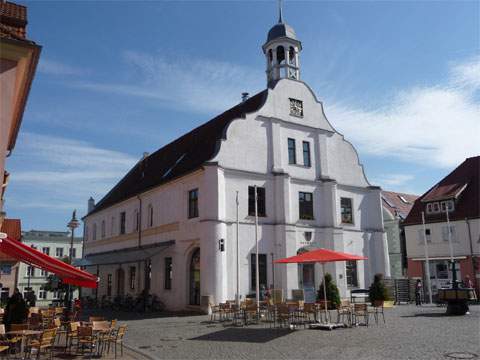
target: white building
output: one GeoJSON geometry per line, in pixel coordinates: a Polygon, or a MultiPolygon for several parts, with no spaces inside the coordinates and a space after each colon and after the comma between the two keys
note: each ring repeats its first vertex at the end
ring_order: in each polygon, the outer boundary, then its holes
{"type": "MultiPolygon", "coordinates": [[[[33,230],[22,233],[22,242],[27,245],[50,256],[62,259],[69,256],[71,239],[70,232],[50,231],[44,231],[33,230]]],[[[17,286],[21,293],[25,294],[28,287],[31,287],[37,298],[36,306],[46,306],[56,300],[60,300],[58,292],[46,291],[41,287],[47,283],[47,278],[50,273],[42,269],[33,267],[21,262],[20,263],[18,273],[18,282],[17,286]]],[[[82,238],[75,237],[73,245],[73,258],[82,258],[82,238]]],[[[79,296],[77,289],[73,294],[74,299],[79,296]]]]}
{"type": "Polygon", "coordinates": [[[137,294],[144,288],[155,294],[171,309],[181,309],[210,301],[219,302],[236,297],[238,260],[239,294],[244,297],[255,290],[255,251],[254,186],[258,186],[260,284],[264,286],[285,289],[289,298],[293,289],[318,287],[321,282],[320,265],[273,265],[272,260],[294,255],[306,249],[321,247],[368,256],[368,260],[350,264],[341,263],[328,264],[326,268],[334,277],[344,297],[348,294],[345,278],[352,287],[368,287],[375,273],[389,274],[388,251],[383,225],[380,188],[369,184],[354,148],[326,119],[323,106],[309,86],[300,80],[299,54],[303,47],[291,27],[281,20],[270,30],[263,49],[267,67],[267,89],[249,98],[138,162],[112,190],[94,207],[91,199],[89,212],[85,219],[85,263],[89,271],[100,276],[98,293],[92,292],[93,296],[137,294]],[[236,197],[238,193],[238,229],[236,221],[236,197]]]}

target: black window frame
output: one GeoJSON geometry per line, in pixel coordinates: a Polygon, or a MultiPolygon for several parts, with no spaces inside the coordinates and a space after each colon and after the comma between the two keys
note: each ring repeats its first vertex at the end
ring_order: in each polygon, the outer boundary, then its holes
{"type": "MultiPolygon", "coordinates": [[[[259,258],[259,280],[260,278],[259,285],[261,289],[263,284],[267,288],[268,281],[268,277],[267,254],[260,253],[258,254],[259,258]]],[[[256,254],[251,252],[251,264],[250,268],[251,276],[251,289],[254,290],[256,289],[256,254]]]]}
{"type": "Polygon", "coordinates": [[[341,197],[340,200],[341,221],[342,224],[354,224],[353,205],[353,198],[341,197]],[[346,213],[348,216],[348,212],[346,210],[349,208],[350,215],[350,220],[345,220],[346,218],[346,213]],[[345,201],[349,200],[349,206],[348,206],[343,202],[345,201]]]}
{"type": "Polygon", "coordinates": [[[309,192],[299,192],[299,218],[303,220],[314,220],[313,203],[313,193],[309,192]],[[307,199],[310,198],[310,200],[307,199]]]}
{"type": "Polygon", "coordinates": [[[288,161],[290,165],[294,165],[297,164],[296,157],[296,144],[295,139],[291,138],[288,138],[287,142],[288,144],[288,161]]]}
{"type": "Polygon", "coordinates": [[[129,271],[129,276],[130,290],[134,290],[135,289],[136,275],[136,267],[134,266],[130,266],[129,271]]]}
{"type": "Polygon", "coordinates": [[[120,235],[122,235],[126,233],[126,213],[127,212],[124,211],[120,212],[120,226],[119,231],[120,229],[120,235]]]}
{"type": "MultiPolygon", "coordinates": [[[[261,187],[257,186],[257,212],[259,217],[266,217],[266,191],[265,187],[261,187]]],[[[248,186],[248,212],[249,216],[255,216],[255,186],[248,186]]]]}
{"type": "Polygon", "coordinates": [[[107,296],[110,297],[111,297],[112,293],[112,274],[108,274],[107,277],[107,296]]]}
{"type": "Polygon", "coordinates": [[[307,167],[311,167],[311,157],[310,146],[310,142],[306,141],[303,141],[302,144],[303,158],[304,166],[307,167]]]}
{"type": "Polygon", "coordinates": [[[164,289],[169,290],[173,289],[172,288],[173,268],[173,262],[172,257],[165,257],[164,260],[164,289]]]}
{"type": "Polygon", "coordinates": [[[346,277],[347,287],[350,288],[357,288],[358,286],[358,268],[357,261],[353,260],[354,261],[346,261],[346,277]]]}
{"type": "Polygon", "coordinates": [[[199,189],[197,188],[193,189],[188,192],[188,218],[190,219],[194,218],[199,217],[198,199],[199,197],[199,189]]]}

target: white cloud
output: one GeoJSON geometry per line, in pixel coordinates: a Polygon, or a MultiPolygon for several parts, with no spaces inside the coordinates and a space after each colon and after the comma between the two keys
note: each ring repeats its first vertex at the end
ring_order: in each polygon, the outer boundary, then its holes
{"type": "Polygon", "coordinates": [[[445,168],[457,165],[467,157],[480,154],[480,104],[476,96],[480,86],[478,74],[480,67],[480,57],[452,67],[449,79],[442,85],[410,88],[399,92],[388,106],[374,111],[339,103],[326,107],[325,111],[334,126],[356,145],[361,152],[384,158],[396,158],[407,162],[420,164],[424,166],[445,168]]]}
{"type": "Polygon", "coordinates": [[[88,198],[92,196],[98,200],[106,194],[126,173],[138,160],[127,154],[121,152],[104,149],[94,146],[87,142],[25,132],[21,136],[21,140],[13,157],[11,187],[16,190],[15,201],[10,200],[10,206],[21,208],[34,208],[71,209],[76,208],[84,210],[88,198]]]}
{"type": "Polygon", "coordinates": [[[124,60],[128,66],[131,78],[126,82],[111,83],[83,82],[76,83],[73,86],[95,91],[116,93],[123,95],[134,96],[161,101],[163,106],[205,113],[224,111],[240,101],[242,92],[246,91],[252,93],[258,91],[263,87],[264,77],[261,71],[256,71],[249,68],[226,62],[214,61],[205,59],[169,58],[130,51],[124,53],[124,60]]]}
{"type": "Polygon", "coordinates": [[[389,175],[384,175],[379,177],[375,179],[374,183],[378,183],[382,185],[382,188],[384,185],[391,186],[399,186],[404,185],[414,179],[414,175],[404,174],[387,174],[389,175]]]}
{"type": "Polygon", "coordinates": [[[80,68],[69,65],[59,62],[51,60],[41,57],[38,67],[38,71],[45,74],[54,75],[58,76],[61,75],[83,75],[89,72],[85,69],[80,68]]]}

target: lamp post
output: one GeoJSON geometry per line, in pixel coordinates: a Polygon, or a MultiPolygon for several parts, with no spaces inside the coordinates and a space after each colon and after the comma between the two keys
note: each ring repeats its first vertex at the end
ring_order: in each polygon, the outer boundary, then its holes
{"type": "MultiPolygon", "coordinates": [[[[74,210],[72,216],[72,218],[67,225],[67,226],[71,231],[71,237],[69,255],[69,261],[72,266],[73,258],[73,251],[74,233],[75,229],[80,225],[79,221],[76,218],[76,210],[74,210]]],[[[67,304],[66,304],[69,311],[71,311],[72,293],[72,289],[70,283],[68,287],[67,298],[67,304]]]]}

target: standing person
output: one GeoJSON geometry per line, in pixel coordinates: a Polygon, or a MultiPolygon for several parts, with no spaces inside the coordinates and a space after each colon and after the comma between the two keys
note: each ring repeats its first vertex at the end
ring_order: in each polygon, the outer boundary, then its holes
{"type": "Polygon", "coordinates": [[[473,288],[473,284],[472,280],[471,280],[469,275],[466,275],[463,282],[463,287],[468,288],[473,288]]]}
{"type": "Polygon", "coordinates": [[[417,279],[417,282],[415,288],[415,296],[416,306],[421,306],[421,299],[422,283],[420,279],[417,279]]]}
{"type": "Polygon", "coordinates": [[[18,288],[15,288],[14,292],[8,300],[4,316],[4,323],[6,326],[8,332],[11,324],[22,324],[26,322],[28,314],[28,309],[26,303],[23,298],[23,297],[18,288]]]}

